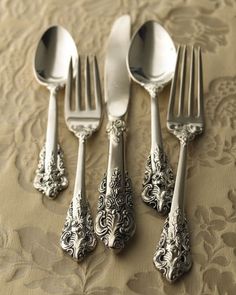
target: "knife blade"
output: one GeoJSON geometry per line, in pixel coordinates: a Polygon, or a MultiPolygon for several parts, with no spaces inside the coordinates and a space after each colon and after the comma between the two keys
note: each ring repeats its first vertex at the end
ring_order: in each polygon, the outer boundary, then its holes
{"type": "Polygon", "coordinates": [[[128,51],[130,40],[131,21],[129,15],[124,15],[117,19],[114,23],[112,27],[108,42],[105,60],[105,98],[108,117],[107,131],[109,140],[108,165],[107,170],[99,188],[100,193],[99,197],[96,220],[95,221],[95,231],[107,247],[118,251],[123,249],[135,232],[135,225],[133,207],[132,192],[131,181],[126,170],[125,159],[124,134],[126,131],[126,123],[125,119],[128,108],[130,92],[130,80],[126,64],[126,58],[128,51]]]}
{"type": "Polygon", "coordinates": [[[126,63],[126,57],[128,52],[130,40],[130,29],[131,23],[129,15],[124,15],[119,18],[114,22],[109,38],[107,47],[107,51],[105,59],[105,99],[107,110],[108,115],[117,118],[122,117],[127,111],[129,100],[130,78],[127,70],[126,63]]]}

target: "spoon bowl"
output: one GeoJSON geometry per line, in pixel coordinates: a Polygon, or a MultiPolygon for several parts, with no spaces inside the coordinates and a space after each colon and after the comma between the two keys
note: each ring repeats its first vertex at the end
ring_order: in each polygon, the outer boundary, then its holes
{"type": "Polygon", "coordinates": [[[67,30],[60,26],[52,26],[43,34],[40,40],[36,51],[34,63],[34,71],[36,78],[40,84],[47,86],[64,86],[67,78],[68,72],[68,68],[71,57],[74,65],[78,56],[75,43],[71,36],[67,30]]]}
{"type": "Polygon", "coordinates": [[[172,170],[169,165],[167,157],[164,152],[162,140],[159,111],[157,95],[172,78],[174,74],[176,59],[176,50],[173,42],[169,34],[161,25],[154,21],[148,21],[141,26],[134,35],[131,42],[127,58],[127,65],[129,73],[132,79],[146,89],[150,95],[151,101],[151,151],[147,161],[145,175],[143,185],[142,198],[145,203],[157,210],[159,214],[166,215],[170,210],[174,186],[174,179],[172,170]]]}
{"type": "Polygon", "coordinates": [[[46,137],[46,142],[40,153],[40,158],[34,181],[34,187],[51,199],[53,199],[57,196],[59,192],[67,187],[68,181],[65,175],[65,172],[63,160],[63,154],[60,146],[57,141],[57,103],[56,96],[59,89],[64,86],[67,79],[70,60],[72,61],[74,67],[78,56],[76,46],[71,36],[67,30],[60,26],[53,26],[48,28],[42,36],[37,47],[34,62],[34,74],[38,82],[48,88],[50,92],[50,96],[48,112],[48,119],[46,137]]]}
{"type": "Polygon", "coordinates": [[[132,78],[138,83],[142,85],[147,84],[153,83],[162,85],[168,83],[172,78],[174,73],[176,58],[176,51],[175,46],[170,36],[167,32],[161,25],[156,22],[152,21],[148,21],[137,31],[132,40],[128,55],[128,66],[129,72],[132,78]]]}

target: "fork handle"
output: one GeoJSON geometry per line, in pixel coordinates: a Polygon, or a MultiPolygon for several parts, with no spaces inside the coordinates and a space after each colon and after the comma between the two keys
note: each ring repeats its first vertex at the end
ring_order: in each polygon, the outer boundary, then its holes
{"type": "Polygon", "coordinates": [[[187,220],[184,213],[184,197],[186,169],[187,151],[187,142],[185,143],[181,143],[180,148],[180,153],[178,166],[177,170],[176,181],[172,204],[170,212],[165,222],[159,243],[153,259],[156,268],[160,270],[169,282],[173,282],[180,277],[191,268],[192,262],[190,251],[190,238],[188,229],[187,220]]]}
{"type": "Polygon", "coordinates": [[[107,172],[102,181],[99,189],[100,195],[99,194],[98,209],[95,225],[95,231],[107,247],[118,251],[124,248],[126,244],[133,235],[135,231],[135,227],[133,207],[132,192],[131,181],[125,169],[125,156],[124,137],[124,133],[126,130],[126,125],[124,121],[120,119],[108,122],[107,131],[109,138],[109,151],[107,172]]]}
{"type": "Polygon", "coordinates": [[[174,191],[171,208],[169,215],[170,220],[172,218],[171,217],[177,209],[182,209],[180,210],[184,211],[184,205],[185,187],[186,173],[187,155],[188,143],[186,142],[184,143],[180,143],[180,148],[179,159],[178,164],[174,191]]]}
{"type": "Polygon", "coordinates": [[[66,188],[68,185],[68,181],[65,175],[65,172],[63,158],[63,153],[57,141],[57,101],[56,96],[58,89],[57,87],[50,87],[50,95],[48,111],[48,117],[46,137],[46,142],[43,148],[40,153],[40,158],[34,181],[34,187],[47,196],[48,198],[53,199],[57,196],[59,192],[66,188]]]}
{"type": "Polygon", "coordinates": [[[79,145],[77,165],[76,175],[73,198],[68,209],[66,219],[63,230],[61,235],[60,242],[62,249],[68,253],[74,259],[78,261],[82,260],[91,252],[96,248],[97,242],[94,230],[93,221],[89,204],[87,200],[86,194],[85,183],[85,158],[86,138],[91,134],[85,133],[81,133],[79,136],[79,145]]]}

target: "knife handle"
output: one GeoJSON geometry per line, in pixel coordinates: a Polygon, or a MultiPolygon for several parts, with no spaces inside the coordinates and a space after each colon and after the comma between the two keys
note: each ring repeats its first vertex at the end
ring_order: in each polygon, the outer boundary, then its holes
{"type": "Polygon", "coordinates": [[[125,158],[124,135],[126,129],[126,125],[124,121],[120,119],[108,122],[107,130],[109,141],[109,146],[108,167],[100,186],[99,193],[98,210],[95,223],[95,230],[97,234],[104,243],[106,247],[116,250],[122,250],[133,235],[135,231],[135,227],[133,207],[132,191],[131,180],[125,170],[125,158]]]}

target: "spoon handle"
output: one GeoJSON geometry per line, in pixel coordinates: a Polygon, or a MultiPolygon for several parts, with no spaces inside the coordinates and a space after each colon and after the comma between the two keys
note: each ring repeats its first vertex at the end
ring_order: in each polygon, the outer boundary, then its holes
{"type": "Polygon", "coordinates": [[[133,207],[132,193],[131,180],[125,170],[125,164],[124,155],[125,151],[124,142],[124,133],[126,129],[126,125],[124,121],[120,119],[108,122],[107,131],[109,138],[109,153],[107,173],[105,175],[102,181],[99,189],[100,195],[99,194],[98,209],[95,225],[95,231],[107,247],[118,251],[123,249],[128,241],[133,235],[135,231],[135,227],[133,207]]]}
{"type": "Polygon", "coordinates": [[[169,164],[167,156],[164,151],[163,147],[161,129],[159,108],[158,104],[157,93],[158,89],[149,87],[145,89],[147,89],[151,97],[151,151],[146,163],[144,180],[143,181],[142,200],[148,205],[156,209],[159,214],[165,215],[169,212],[171,205],[172,198],[174,187],[174,177],[172,169],[169,164]]]}
{"type": "Polygon", "coordinates": [[[57,196],[59,192],[66,188],[68,185],[68,181],[65,175],[65,172],[63,158],[63,153],[57,141],[57,104],[56,95],[58,88],[54,87],[49,89],[50,91],[50,96],[48,112],[48,117],[46,138],[46,142],[42,149],[40,153],[38,167],[36,171],[36,175],[34,181],[34,187],[41,192],[47,196],[48,198],[53,199],[57,196]]]}
{"type": "Polygon", "coordinates": [[[66,220],[62,232],[60,242],[62,249],[72,256],[75,260],[80,261],[84,259],[90,252],[94,250],[97,244],[90,207],[86,197],[85,180],[85,155],[86,139],[84,135],[79,138],[79,146],[77,166],[75,184],[73,197],[67,213],[66,220]]]}
{"type": "Polygon", "coordinates": [[[181,143],[180,148],[180,154],[179,161],[176,178],[176,182],[174,192],[172,204],[170,213],[165,222],[159,243],[153,259],[156,268],[160,270],[164,275],[169,282],[173,282],[176,280],[191,268],[192,262],[190,252],[190,238],[188,229],[187,220],[184,213],[184,205],[185,183],[186,166],[187,150],[187,142],[185,143],[181,143]]]}

